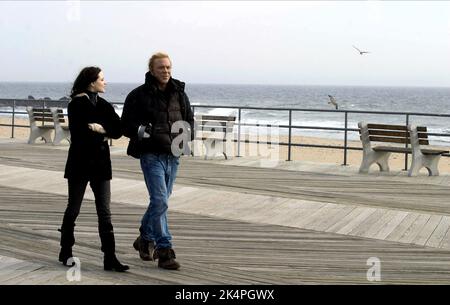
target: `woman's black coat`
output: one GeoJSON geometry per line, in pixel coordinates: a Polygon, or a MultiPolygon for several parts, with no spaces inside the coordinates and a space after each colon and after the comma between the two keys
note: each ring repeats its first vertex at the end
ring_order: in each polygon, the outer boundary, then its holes
{"type": "Polygon", "coordinates": [[[98,96],[95,106],[86,94],[80,94],[73,98],[68,105],[68,113],[69,127],[71,135],[71,141],[65,171],[64,177],[68,179],[99,180],[110,180],[112,176],[110,153],[107,138],[117,139],[121,137],[120,117],[116,113],[112,105],[102,98],[98,96]],[[102,134],[92,131],[88,126],[89,123],[97,123],[103,126],[107,134],[102,134]]]}

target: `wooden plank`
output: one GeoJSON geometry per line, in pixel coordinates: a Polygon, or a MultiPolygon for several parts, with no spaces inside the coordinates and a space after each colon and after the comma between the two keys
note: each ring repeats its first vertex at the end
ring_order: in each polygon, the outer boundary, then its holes
{"type": "MultiPolygon", "coordinates": [[[[273,224],[275,220],[280,214],[283,219],[284,209],[279,209],[279,205],[289,200],[288,198],[279,198],[270,196],[261,201],[256,205],[250,208],[245,208],[236,219],[240,220],[251,221],[256,221],[265,223],[269,223],[273,224]]],[[[215,215],[221,215],[219,213],[215,215]]]]}
{"type": "Polygon", "coordinates": [[[397,243],[408,230],[417,219],[420,215],[419,213],[410,212],[403,220],[385,239],[385,240],[392,241],[397,241],[397,243]]]}
{"type": "Polygon", "coordinates": [[[378,232],[378,227],[379,229],[380,222],[385,222],[389,220],[390,214],[390,210],[386,209],[377,209],[374,213],[369,216],[363,223],[353,229],[349,234],[352,235],[358,236],[362,236],[366,237],[374,232],[378,232]]]}
{"type": "MultiPolygon", "coordinates": [[[[303,228],[310,230],[314,230],[314,228],[317,228],[324,225],[323,223],[330,220],[331,219],[343,210],[344,210],[346,206],[342,205],[335,204],[329,203],[319,210],[319,213],[317,213],[312,217],[311,221],[308,222],[303,225],[303,228]]],[[[348,209],[347,213],[351,212],[348,209]]]]}
{"type": "Polygon", "coordinates": [[[410,148],[394,146],[377,146],[373,147],[374,152],[375,151],[384,151],[400,153],[412,153],[412,149],[410,148]]]}
{"type": "MultiPolygon", "coordinates": [[[[397,138],[398,137],[405,139],[409,139],[407,140],[410,141],[410,135],[409,131],[400,131],[380,130],[369,130],[369,135],[375,135],[391,137],[397,138]]],[[[418,132],[417,135],[419,139],[427,139],[428,137],[428,133],[418,132]]]]}
{"type": "Polygon", "coordinates": [[[377,233],[376,231],[372,234],[368,232],[367,237],[372,238],[381,239],[383,240],[387,238],[403,221],[410,213],[411,212],[403,211],[392,211],[394,215],[393,216],[383,227],[379,228],[377,233]]]}
{"type": "Polygon", "coordinates": [[[439,215],[431,215],[431,216],[426,224],[421,231],[413,241],[414,244],[423,245],[425,245],[427,241],[433,233],[439,224],[443,216],[439,215]]]}
{"type": "Polygon", "coordinates": [[[399,138],[375,136],[369,136],[369,140],[372,142],[383,142],[390,143],[407,144],[411,144],[410,139],[408,138],[399,138]]]}
{"type": "Polygon", "coordinates": [[[450,227],[450,217],[448,216],[443,216],[440,222],[433,233],[432,234],[427,241],[425,245],[431,247],[440,247],[442,241],[450,227]]]}
{"type": "Polygon", "coordinates": [[[243,198],[237,194],[230,194],[223,198],[228,198],[220,202],[221,209],[212,214],[217,216],[224,217],[231,219],[247,220],[264,219],[268,223],[276,223],[283,218],[286,212],[293,209],[288,209],[282,204],[289,200],[288,198],[269,197],[262,200],[255,200],[249,196],[243,198]],[[255,218],[256,214],[259,217],[255,218]]]}
{"type": "Polygon", "coordinates": [[[446,233],[442,239],[440,244],[439,247],[443,249],[450,249],[450,228],[446,233]]]}
{"type": "Polygon", "coordinates": [[[327,232],[331,232],[336,233],[343,227],[348,224],[351,220],[355,218],[364,212],[367,209],[364,207],[356,207],[356,208],[352,210],[349,214],[346,215],[341,219],[325,230],[327,232]]]}
{"type": "Polygon", "coordinates": [[[21,261],[14,264],[12,264],[1,269],[0,270],[0,283],[16,277],[25,276],[31,272],[35,271],[43,267],[41,266],[43,265],[39,265],[25,261],[21,261]]]}
{"type": "MultiPolygon", "coordinates": [[[[405,125],[399,125],[381,124],[371,124],[371,123],[366,126],[370,129],[378,129],[385,130],[383,129],[394,130],[407,130],[407,126],[405,125]]],[[[421,126],[417,126],[417,130],[422,132],[426,132],[427,131],[427,127],[421,126]]]]}
{"type": "Polygon", "coordinates": [[[301,208],[300,206],[298,210],[299,212],[294,214],[288,215],[286,215],[284,221],[283,221],[286,225],[293,226],[299,228],[301,228],[302,223],[307,222],[310,218],[311,214],[312,215],[326,205],[326,203],[320,202],[303,202],[301,208]]]}
{"type": "Polygon", "coordinates": [[[418,218],[417,218],[405,232],[401,238],[400,237],[399,242],[408,243],[413,243],[414,239],[417,237],[424,227],[430,218],[431,215],[427,214],[419,214],[418,218]]]}
{"type": "Polygon", "coordinates": [[[367,128],[370,129],[380,129],[385,130],[383,129],[394,130],[407,130],[407,126],[405,125],[400,125],[382,124],[375,124],[369,123],[368,125],[367,123],[367,128]]]}
{"type": "Polygon", "coordinates": [[[332,210],[337,208],[337,204],[327,203],[313,213],[308,216],[310,217],[305,218],[305,221],[299,222],[297,224],[298,227],[306,228],[310,228],[310,226],[316,224],[317,222],[321,222],[322,219],[328,216],[328,215],[332,210]]]}
{"type": "Polygon", "coordinates": [[[432,149],[421,149],[421,152],[426,155],[437,155],[441,154],[450,152],[448,150],[432,149]]]}
{"type": "Polygon", "coordinates": [[[205,115],[201,114],[203,115],[196,115],[195,117],[203,121],[213,121],[211,120],[218,121],[235,121],[236,117],[237,116],[227,116],[209,115],[205,115]]]}
{"type": "MultiPolygon", "coordinates": [[[[303,210],[306,206],[304,202],[300,200],[294,200],[282,197],[284,198],[280,198],[276,204],[272,209],[271,214],[274,216],[268,219],[268,223],[277,224],[288,225],[287,218],[292,219],[299,219],[303,212],[303,210]]],[[[258,204],[254,206],[249,208],[248,211],[249,213],[257,211],[259,210],[258,204]]],[[[234,214],[235,219],[240,219],[240,217],[236,214],[234,214]]]]}
{"type": "MultiPolygon", "coordinates": [[[[384,142],[393,143],[406,144],[410,144],[410,139],[408,138],[399,138],[389,137],[373,136],[369,136],[369,140],[373,142],[384,142]]],[[[422,145],[427,145],[429,144],[428,140],[419,140],[419,144],[422,145]]]]}
{"type": "Polygon", "coordinates": [[[13,266],[23,262],[24,261],[15,258],[2,255],[0,255],[0,271],[6,269],[13,267],[13,266]]]}
{"type": "Polygon", "coordinates": [[[382,130],[377,130],[369,129],[368,131],[369,135],[378,135],[383,136],[394,137],[409,138],[409,131],[400,131],[382,130]]]}
{"type": "Polygon", "coordinates": [[[373,213],[378,209],[374,208],[364,208],[364,209],[361,214],[360,214],[353,219],[336,232],[336,233],[341,234],[348,234],[357,226],[363,222],[373,213]]]}
{"type": "Polygon", "coordinates": [[[325,230],[348,214],[354,209],[355,209],[355,206],[338,205],[334,205],[334,206],[326,211],[327,214],[323,215],[322,219],[319,219],[305,227],[306,228],[312,230],[320,231],[324,231],[325,230]]]}
{"type": "Polygon", "coordinates": [[[313,213],[320,208],[326,204],[308,201],[294,199],[290,199],[282,203],[289,206],[295,206],[294,211],[291,207],[291,212],[286,214],[283,220],[283,224],[287,226],[297,227],[297,223],[302,219],[307,218],[313,213]]]}

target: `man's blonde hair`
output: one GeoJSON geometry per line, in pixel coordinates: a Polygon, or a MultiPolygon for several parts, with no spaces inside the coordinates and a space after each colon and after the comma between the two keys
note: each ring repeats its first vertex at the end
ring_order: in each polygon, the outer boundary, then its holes
{"type": "Polygon", "coordinates": [[[149,60],[148,67],[150,72],[152,72],[152,68],[154,63],[156,59],[164,58],[168,58],[171,63],[171,60],[168,54],[163,52],[158,52],[154,54],[153,54],[149,60]]]}

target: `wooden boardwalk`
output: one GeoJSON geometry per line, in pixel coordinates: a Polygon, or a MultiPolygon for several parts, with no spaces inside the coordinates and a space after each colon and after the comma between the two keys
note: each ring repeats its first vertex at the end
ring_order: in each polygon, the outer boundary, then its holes
{"type": "Polygon", "coordinates": [[[375,256],[381,260],[381,283],[416,283],[433,284],[450,283],[450,210],[445,200],[450,195],[445,176],[423,184],[424,177],[411,178],[395,176],[361,176],[350,172],[327,171],[312,167],[307,171],[239,166],[239,158],[227,162],[183,158],[169,210],[170,227],[178,257],[182,265],[181,271],[158,270],[155,263],[141,261],[131,245],[136,235],[140,219],[146,208],[147,195],[137,161],[124,155],[123,150],[113,147],[113,167],[114,171],[112,209],[119,257],[132,267],[125,275],[103,271],[95,211],[91,193],[87,194],[76,228],[77,242],[73,252],[82,262],[82,279],[79,283],[66,281],[66,269],[56,261],[59,248],[59,227],[67,200],[64,180],[62,176],[67,150],[63,147],[9,143],[0,144],[0,284],[252,284],[359,283],[367,284],[368,259],[375,256]]]}

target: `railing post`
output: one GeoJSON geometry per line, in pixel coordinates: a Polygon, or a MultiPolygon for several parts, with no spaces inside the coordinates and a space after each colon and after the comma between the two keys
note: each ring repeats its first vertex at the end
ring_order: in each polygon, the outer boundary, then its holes
{"type": "MultiPolygon", "coordinates": [[[[404,170],[407,171],[408,169],[408,154],[406,151],[405,156],[405,165],[404,170]]],[[[410,125],[409,124],[409,114],[406,114],[406,126],[410,125]]],[[[408,144],[406,140],[405,147],[408,148],[408,144]]],[[[405,131],[408,132],[408,130],[405,131]]]]}
{"type": "Polygon", "coordinates": [[[289,127],[288,131],[289,135],[288,140],[288,160],[286,161],[291,161],[291,142],[292,124],[292,111],[290,108],[289,113],[289,127]]]}
{"type": "Polygon", "coordinates": [[[349,112],[345,111],[345,123],[344,140],[344,161],[343,165],[346,166],[347,164],[347,155],[348,137],[347,139],[348,133],[348,113],[349,112]]]}
{"type": "Polygon", "coordinates": [[[239,106],[238,111],[238,146],[237,157],[241,157],[240,152],[240,147],[241,131],[241,109],[239,106]]]}
{"type": "Polygon", "coordinates": [[[12,124],[11,134],[11,138],[14,138],[14,134],[15,120],[15,110],[16,102],[14,99],[13,104],[12,119],[11,125],[12,124]]]}
{"type": "MultiPolygon", "coordinates": [[[[194,143],[197,132],[197,123],[195,121],[195,106],[190,106],[192,107],[192,111],[194,119],[194,129],[193,134],[194,132],[194,138],[191,142],[191,152],[190,152],[192,157],[196,156],[195,155],[194,149],[195,147],[194,143]]],[[[191,138],[191,135],[189,135],[189,138],[191,138]]]]}

